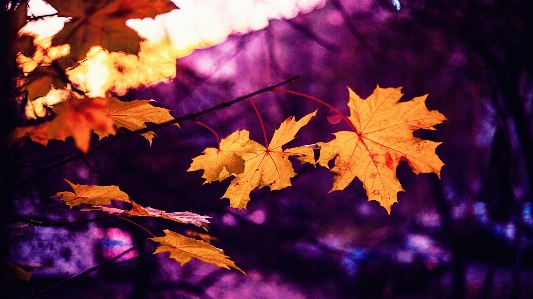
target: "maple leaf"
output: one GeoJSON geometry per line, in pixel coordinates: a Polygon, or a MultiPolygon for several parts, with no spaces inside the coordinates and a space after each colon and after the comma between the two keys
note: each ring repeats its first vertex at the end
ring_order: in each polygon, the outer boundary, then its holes
{"type": "Polygon", "coordinates": [[[130,210],[125,210],[117,208],[101,206],[97,205],[89,208],[82,209],[82,211],[102,211],[106,212],[110,214],[122,214],[128,216],[141,216],[161,218],[170,220],[186,224],[192,224],[196,226],[201,227],[207,230],[207,226],[210,222],[206,219],[211,217],[205,216],[190,212],[168,212],[161,210],[149,207],[144,207],[130,200],[129,203],[133,204],[133,208],[130,210]]]}
{"type": "MultiPolygon", "coordinates": [[[[158,124],[173,120],[175,119],[170,114],[168,109],[152,106],[150,100],[136,100],[129,102],[121,101],[114,97],[110,97],[107,109],[107,114],[109,118],[113,120],[117,128],[125,128],[131,131],[133,131],[146,128],[145,122],[149,122],[158,124]]],[[[150,146],[152,143],[152,139],[156,136],[154,132],[151,131],[140,135],[149,140],[150,146]]],[[[100,139],[114,133],[115,132],[97,130],[96,132],[99,136],[100,139]]]]}
{"type": "Polygon", "coordinates": [[[246,130],[239,130],[220,140],[219,148],[213,148],[209,147],[204,150],[203,154],[193,159],[188,171],[205,170],[202,176],[205,180],[204,184],[213,182],[214,181],[221,181],[232,175],[236,175],[241,173],[244,171],[245,161],[241,156],[245,153],[254,150],[256,142],[249,139],[249,132],[246,130]]]}
{"type": "Polygon", "coordinates": [[[65,69],[74,65],[85,57],[90,48],[98,45],[110,51],[118,51],[135,54],[139,51],[140,36],[132,29],[126,26],[126,20],[131,19],[143,19],[148,17],[153,18],[157,15],[169,12],[177,7],[170,0],[113,0],[91,1],[79,1],[47,0],[53,7],[58,10],[61,17],[69,17],[70,21],[66,23],[64,27],[53,39],[53,45],[63,44],[67,43],[71,45],[70,56],[59,60],[61,66],[65,69]]]}
{"type": "Polygon", "coordinates": [[[312,150],[304,147],[283,150],[282,146],[294,139],[296,134],[303,126],[307,124],[316,113],[316,111],[303,117],[297,122],[294,117],[286,119],[275,132],[269,145],[265,147],[255,142],[249,144],[251,150],[242,153],[242,158],[245,160],[244,171],[236,176],[229,186],[222,198],[228,198],[230,201],[230,206],[239,209],[245,208],[250,199],[249,195],[251,191],[258,187],[262,187],[269,186],[271,190],[279,190],[292,185],[290,179],[296,175],[292,166],[292,163],[288,160],[289,156],[303,156],[312,154],[312,150]]]}
{"type": "Polygon", "coordinates": [[[45,96],[52,88],[64,88],[66,85],[62,79],[59,73],[54,69],[50,67],[39,67],[32,71],[26,78],[27,82],[25,88],[28,94],[28,100],[31,101],[39,97],[45,96]]]}
{"type": "Polygon", "coordinates": [[[28,1],[25,0],[20,2],[14,10],[10,10],[5,16],[7,19],[4,24],[8,26],[2,30],[6,30],[4,37],[6,40],[3,47],[7,47],[7,59],[2,59],[2,63],[5,63],[6,69],[11,69],[14,65],[16,56],[20,53],[23,53],[27,55],[32,55],[35,50],[34,43],[33,44],[34,36],[20,35],[19,33],[20,29],[26,25],[27,21],[27,13],[28,1]]]}
{"type": "Polygon", "coordinates": [[[120,190],[118,186],[94,186],[74,184],[67,180],[65,181],[73,188],[74,193],[67,191],[56,193],[55,197],[60,197],[71,208],[75,206],[83,204],[96,205],[110,204],[112,199],[125,202],[132,202],[127,194],[120,190]]]}
{"type": "Polygon", "coordinates": [[[208,234],[195,232],[196,231],[186,231],[186,235],[189,237],[194,237],[203,241],[210,244],[210,243],[214,241],[218,241],[218,239],[208,234]]]}
{"type": "Polygon", "coordinates": [[[406,160],[416,174],[434,172],[440,177],[440,170],[444,164],[435,153],[435,149],[442,142],[434,142],[413,137],[413,131],[420,129],[434,130],[433,126],[447,120],[442,114],[435,110],[429,111],[425,105],[426,96],[416,97],[408,102],[399,102],[402,95],[401,88],[382,88],[378,86],[368,98],[363,100],[350,89],[348,106],[350,110],[349,120],[353,126],[355,132],[351,131],[342,131],[334,133],[335,137],[332,141],[324,143],[317,143],[321,148],[320,156],[318,160],[319,164],[329,168],[328,163],[331,159],[335,158],[334,166],[331,170],[335,175],[331,191],[342,190],[352,182],[356,177],[361,180],[368,196],[369,200],[376,200],[390,213],[392,204],[397,202],[397,192],[404,191],[396,175],[396,169],[401,160],[406,160]]]}
{"type": "Polygon", "coordinates": [[[168,212],[161,210],[149,207],[145,208],[139,205],[134,204],[134,208],[130,211],[126,211],[126,214],[130,216],[140,216],[159,217],[165,219],[172,220],[180,223],[191,224],[196,226],[205,228],[210,222],[206,219],[211,217],[207,216],[204,216],[194,213],[186,211],[187,212],[168,212]]]}
{"type": "Polygon", "coordinates": [[[237,267],[234,262],[230,260],[228,256],[224,255],[223,251],[203,241],[187,237],[169,230],[165,229],[165,237],[160,237],[148,238],[151,240],[160,244],[156,249],[154,253],[155,254],[162,252],[170,252],[169,258],[172,258],[182,265],[187,264],[193,257],[207,263],[211,263],[227,269],[233,268],[243,273],[245,272],[238,267],[237,267]]]}
{"type": "Polygon", "coordinates": [[[72,93],[68,101],[57,104],[53,108],[56,115],[52,120],[33,126],[18,127],[9,135],[9,143],[13,143],[25,136],[29,136],[34,141],[47,146],[49,139],[64,140],[68,137],[73,137],[76,145],[81,151],[85,153],[89,150],[91,134],[95,130],[111,134],[115,134],[114,121],[107,115],[108,99],[104,98],[91,98],[79,97],[72,93]]]}

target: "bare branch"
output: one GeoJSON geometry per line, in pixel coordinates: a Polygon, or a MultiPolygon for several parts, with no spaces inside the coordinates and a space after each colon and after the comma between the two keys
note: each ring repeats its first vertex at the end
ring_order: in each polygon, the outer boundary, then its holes
{"type": "MultiPolygon", "coordinates": [[[[49,227],[53,227],[73,225],[80,224],[85,224],[111,218],[116,218],[116,215],[111,215],[100,217],[90,219],[74,221],[56,222],[48,222],[27,218],[20,216],[14,215],[5,211],[1,211],[1,213],[18,221],[30,224],[37,226],[49,227]]],[[[6,219],[6,221],[8,220],[10,219],[6,219]]]]}
{"type": "Polygon", "coordinates": [[[34,298],[50,291],[68,283],[74,280],[84,276],[109,264],[113,262],[138,247],[133,246],[113,258],[107,260],[99,264],[79,273],[64,280],[48,288],[28,296],[19,299],[27,299],[34,298]]]}

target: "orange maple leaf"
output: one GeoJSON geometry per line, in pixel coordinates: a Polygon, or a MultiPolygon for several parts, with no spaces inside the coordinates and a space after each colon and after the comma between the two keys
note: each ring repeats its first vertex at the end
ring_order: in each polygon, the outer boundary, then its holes
{"type": "Polygon", "coordinates": [[[25,84],[25,88],[28,94],[28,101],[31,101],[46,95],[52,88],[63,88],[67,86],[62,79],[57,71],[51,67],[38,67],[30,73],[28,75],[26,78],[27,83],[25,84]]]}
{"type": "Polygon", "coordinates": [[[33,126],[17,127],[10,135],[9,142],[13,143],[25,136],[29,136],[34,141],[42,144],[46,146],[51,139],[64,140],[68,137],[73,137],[76,145],[82,152],[88,152],[90,145],[91,133],[95,130],[111,134],[115,133],[114,121],[108,116],[107,109],[109,102],[108,98],[90,98],[80,97],[72,92],[68,101],[59,103],[52,108],[56,115],[52,120],[33,126]]]}
{"type": "Polygon", "coordinates": [[[67,191],[56,193],[55,197],[60,197],[71,208],[74,206],[85,204],[94,205],[110,204],[111,200],[115,200],[132,203],[128,195],[124,192],[120,190],[118,186],[93,186],[77,184],[74,184],[67,180],[65,181],[73,188],[74,193],[67,191]]]}
{"type": "Polygon", "coordinates": [[[204,183],[210,183],[214,181],[221,181],[232,175],[236,175],[242,173],[245,167],[245,161],[241,156],[246,152],[253,152],[257,143],[249,139],[249,132],[246,130],[239,130],[220,140],[219,148],[213,148],[209,147],[205,149],[202,155],[194,158],[188,171],[204,170],[202,177],[206,179],[204,183]]]}
{"type": "Polygon", "coordinates": [[[196,258],[204,262],[213,264],[228,269],[233,268],[243,273],[245,273],[238,266],[225,255],[222,250],[211,245],[203,241],[187,237],[169,230],[165,229],[165,237],[160,237],[148,238],[151,240],[160,244],[155,251],[154,254],[162,252],[170,252],[169,258],[173,258],[182,265],[188,263],[192,258],[196,258]]]}
{"type": "Polygon", "coordinates": [[[293,140],[296,134],[303,126],[307,124],[316,113],[316,111],[303,117],[297,122],[294,117],[286,119],[275,132],[270,143],[265,147],[256,142],[252,141],[247,145],[251,148],[242,154],[242,158],[245,160],[244,171],[236,176],[229,186],[222,198],[228,198],[230,201],[230,206],[239,209],[245,208],[250,199],[250,192],[258,187],[262,187],[269,186],[271,190],[277,190],[285,188],[292,185],[290,179],[296,175],[291,162],[287,159],[291,156],[313,156],[313,150],[305,147],[300,147],[291,149],[283,150],[282,146],[293,140]]]}
{"type": "Polygon", "coordinates": [[[391,207],[397,200],[397,192],[404,191],[396,175],[396,169],[401,160],[407,161],[415,173],[435,173],[440,177],[440,170],[444,164],[435,153],[435,149],[442,142],[434,142],[413,137],[413,131],[420,129],[434,130],[433,126],[446,120],[445,116],[435,110],[429,111],[425,105],[426,96],[420,96],[406,102],[399,102],[402,95],[401,88],[382,88],[378,86],[368,98],[363,100],[350,89],[348,106],[350,110],[349,120],[353,127],[353,131],[342,131],[334,133],[335,137],[332,141],[324,143],[317,143],[321,148],[319,164],[329,168],[328,162],[335,158],[334,166],[331,170],[335,175],[331,191],[342,190],[352,182],[356,177],[361,180],[370,200],[377,200],[390,213],[391,207]]]}
{"type": "Polygon", "coordinates": [[[70,55],[59,60],[61,66],[65,69],[74,65],[85,57],[90,48],[98,45],[110,51],[118,51],[135,54],[139,52],[139,44],[141,40],[137,32],[125,25],[127,19],[143,19],[149,17],[153,18],[157,15],[169,12],[177,7],[170,0],[114,0],[92,1],[79,1],[47,0],[53,7],[58,10],[61,17],[69,17],[70,21],[66,23],[64,27],[53,39],[53,45],[63,44],[67,43],[71,45],[70,55]]]}
{"type": "Polygon", "coordinates": [[[4,55],[8,56],[3,58],[6,68],[10,69],[15,66],[15,58],[21,53],[28,55],[33,55],[35,49],[32,36],[24,35],[19,34],[20,30],[27,24],[27,15],[28,1],[26,0],[20,2],[15,10],[3,11],[2,17],[6,17],[5,25],[2,29],[4,30],[4,47],[8,48],[4,55]]]}
{"type": "MultiPolygon", "coordinates": [[[[121,101],[114,97],[110,97],[107,109],[107,114],[114,122],[117,128],[124,128],[133,131],[146,128],[145,122],[149,122],[158,124],[173,120],[175,119],[170,114],[168,109],[152,106],[150,100],[136,100],[129,102],[121,101]]],[[[149,141],[150,145],[152,144],[152,139],[156,136],[153,130],[140,135],[149,141]]],[[[115,134],[113,132],[96,130],[96,132],[99,136],[100,139],[111,134],[115,134]]]]}

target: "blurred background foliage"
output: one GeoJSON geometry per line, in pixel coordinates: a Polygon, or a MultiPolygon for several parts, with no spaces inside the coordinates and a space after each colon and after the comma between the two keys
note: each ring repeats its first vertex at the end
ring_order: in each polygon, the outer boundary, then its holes
{"type": "MultiPolygon", "coordinates": [[[[315,96],[347,113],[348,86],[365,99],[377,87],[403,87],[405,100],[428,93],[427,107],[441,111],[449,120],[432,131],[417,131],[416,136],[443,142],[436,151],[445,164],[440,181],[434,174],[416,176],[404,161],[396,172],[406,192],[400,194],[390,216],[375,201],[368,202],[361,184],[356,181],[343,191],[330,192],[333,173],[294,161],[299,175],[293,179],[293,187],[274,192],[264,189],[254,191],[247,210],[228,209],[228,201],[219,199],[230,181],[202,185],[201,172],[186,173],[192,159],[209,146],[216,147],[216,140],[208,130],[191,122],[158,130],[152,146],[138,136],[121,139],[2,195],[2,255],[5,266],[1,292],[8,298],[19,298],[49,286],[101,262],[136,244],[137,248],[126,260],[141,254],[133,261],[112,264],[49,293],[44,299],[59,294],[59,298],[530,298],[533,293],[533,219],[532,212],[533,148],[532,121],[533,87],[533,2],[518,0],[367,0],[363,1],[327,0],[323,7],[287,20],[272,20],[266,29],[229,37],[223,44],[197,51],[177,61],[178,74],[172,82],[129,92],[122,99],[155,99],[159,106],[169,108],[175,117],[202,110],[299,74],[302,78],[283,87],[315,96]],[[149,255],[154,248],[145,232],[117,218],[85,223],[64,223],[98,217],[99,213],[72,211],[52,197],[58,191],[70,190],[64,179],[83,184],[117,185],[140,204],[168,211],[188,211],[211,216],[210,234],[217,239],[213,244],[225,251],[248,276],[194,261],[182,267],[162,255],[149,255]],[[31,276],[27,282],[22,274],[30,272],[31,276]]],[[[332,140],[333,131],[347,129],[345,124],[327,121],[331,112],[313,102],[287,94],[270,92],[254,98],[270,136],[285,118],[294,115],[298,118],[318,108],[318,115],[299,134],[293,145],[332,140]]],[[[51,142],[47,147],[25,140],[5,154],[4,183],[5,187],[76,151],[73,142],[51,142]]],[[[199,118],[223,137],[238,129],[250,129],[252,139],[262,141],[260,125],[249,103],[244,102],[199,118]]],[[[161,236],[163,227],[182,232],[195,229],[159,219],[135,219],[138,223],[161,236]]]]}

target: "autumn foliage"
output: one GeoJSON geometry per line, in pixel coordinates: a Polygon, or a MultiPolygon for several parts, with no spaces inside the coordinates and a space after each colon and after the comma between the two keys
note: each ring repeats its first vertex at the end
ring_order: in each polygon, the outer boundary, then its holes
{"type": "MultiPolygon", "coordinates": [[[[166,40],[154,43],[144,39],[124,23],[129,19],[151,18],[178,8],[172,2],[164,0],[142,1],[138,0],[74,1],[47,1],[59,11],[58,16],[70,18],[61,31],[52,37],[43,39],[22,29],[26,22],[14,22],[12,30],[32,38],[23,43],[14,43],[13,56],[22,74],[17,80],[18,92],[26,96],[26,122],[12,132],[9,143],[13,146],[27,138],[46,146],[51,139],[67,141],[72,138],[77,148],[85,153],[91,150],[91,137],[95,132],[101,140],[126,130],[137,133],[151,142],[156,135],[146,124],[175,125],[177,121],[167,109],[154,106],[154,101],[144,99],[124,101],[117,98],[130,88],[169,80],[176,74],[172,66],[182,53],[166,40]],[[100,69],[100,75],[95,74],[94,69],[100,69]]],[[[362,99],[350,89],[348,101],[349,117],[338,113],[348,130],[334,132],[332,140],[286,147],[311,121],[322,122],[315,118],[317,111],[311,112],[299,119],[289,117],[281,123],[270,139],[263,128],[263,144],[250,139],[250,132],[244,129],[238,130],[221,139],[216,148],[210,146],[192,160],[189,171],[202,176],[207,183],[232,179],[222,198],[229,199],[230,208],[245,209],[250,199],[250,194],[254,189],[266,187],[273,191],[292,186],[291,179],[297,175],[292,163],[308,163],[330,169],[334,174],[331,191],[343,190],[357,178],[362,182],[369,200],[376,200],[390,213],[391,207],[397,200],[397,193],[404,190],[395,174],[400,161],[406,161],[415,173],[434,173],[439,176],[443,163],[434,152],[440,143],[414,137],[413,132],[420,129],[430,130],[447,119],[441,113],[426,109],[424,95],[402,103],[400,88],[376,88],[368,98],[362,99]]],[[[208,229],[209,217],[190,212],[169,212],[139,205],[117,186],[91,186],[67,181],[73,190],[57,192],[56,197],[72,208],[81,207],[81,211],[97,211],[126,218],[155,217],[208,229]]],[[[159,244],[154,253],[169,253],[169,257],[184,265],[193,258],[225,268],[243,271],[220,250],[207,242],[165,229],[148,239],[159,244]]],[[[13,19],[22,19],[26,14],[26,3],[22,3],[13,13],[13,19]]],[[[261,114],[254,106],[259,120],[261,114]]]]}

